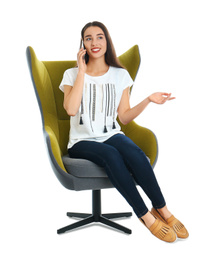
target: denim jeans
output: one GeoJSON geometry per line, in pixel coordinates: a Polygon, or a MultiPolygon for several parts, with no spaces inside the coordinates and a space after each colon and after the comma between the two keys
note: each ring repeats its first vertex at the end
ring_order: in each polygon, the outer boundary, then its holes
{"type": "Polygon", "coordinates": [[[153,207],[157,209],[165,206],[166,204],[150,163],[142,150],[129,138],[122,134],[116,134],[103,143],[92,141],[80,141],[68,150],[69,156],[72,158],[80,158],[89,160],[100,166],[105,168],[107,174],[111,182],[127,201],[133,209],[138,218],[139,218],[146,214],[148,210],[136,186],[136,182],[140,186],[152,202],[153,207]]]}

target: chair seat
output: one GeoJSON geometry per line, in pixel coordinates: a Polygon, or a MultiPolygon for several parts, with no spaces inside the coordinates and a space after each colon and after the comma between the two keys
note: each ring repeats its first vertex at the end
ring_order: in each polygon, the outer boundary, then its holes
{"type": "Polygon", "coordinates": [[[70,158],[68,154],[62,157],[62,158],[66,171],[76,177],[83,178],[108,178],[104,168],[103,168],[88,160],[82,159],[78,159],[70,158]]]}
{"type": "MultiPolygon", "coordinates": [[[[66,171],[76,177],[83,178],[108,178],[104,168],[99,166],[92,162],[88,160],[84,159],[78,159],[70,158],[68,154],[62,157],[62,158],[66,171]]],[[[151,160],[147,157],[148,160],[150,161],[151,160]]]]}

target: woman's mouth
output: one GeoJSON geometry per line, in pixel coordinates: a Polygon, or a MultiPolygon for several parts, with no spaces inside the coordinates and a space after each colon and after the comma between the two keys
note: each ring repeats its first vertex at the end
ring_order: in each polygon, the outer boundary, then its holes
{"type": "Polygon", "coordinates": [[[90,50],[94,53],[98,53],[100,50],[100,48],[93,48],[90,50]]]}

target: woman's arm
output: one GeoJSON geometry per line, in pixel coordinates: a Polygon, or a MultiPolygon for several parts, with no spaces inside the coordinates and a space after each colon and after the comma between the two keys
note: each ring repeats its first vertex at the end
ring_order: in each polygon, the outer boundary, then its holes
{"type": "Polygon", "coordinates": [[[168,100],[176,99],[174,98],[176,97],[171,97],[171,92],[170,94],[168,93],[160,92],[154,93],[145,99],[137,105],[132,108],[130,108],[129,95],[129,88],[126,88],[123,92],[122,96],[118,109],[118,116],[122,124],[126,125],[127,124],[133,120],[140,114],[141,114],[151,101],[152,102],[158,104],[163,104],[168,100]]]}
{"type": "Polygon", "coordinates": [[[75,116],[79,109],[81,102],[83,90],[84,82],[84,77],[86,70],[87,67],[83,58],[86,52],[87,51],[82,48],[78,53],[77,57],[78,67],[78,72],[77,77],[74,83],[74,86],[65,85],[64,88],[64,101],[63,105],[66,111],[69,116],[75,116]]]}
{"type": "Polygon", "coordinates": [[[79,109],[81,102],[83,90],[84,78],[84,73],[82,73],[78,72],[78,74],[74,84],[74,86],[65,85],[64,88],[64,102],[63,104],[64,108],[69,116],[75,116],[79,109]]]}

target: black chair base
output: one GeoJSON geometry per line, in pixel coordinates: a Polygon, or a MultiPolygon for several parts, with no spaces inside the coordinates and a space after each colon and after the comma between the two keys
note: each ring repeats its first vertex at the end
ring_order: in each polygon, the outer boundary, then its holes
{"type": "Polygon", "coordinates": [[[108,226],[112,227],[116,229],[124,232],[131,235],[132,231],[131,230],[114,222],[108,219],[116,218],[127,217],[133,216],[131,212],[121,213],[119,213],[101,214],[101,191],[99,190],[93,190],[92,193],[92,214],[82,213],[73,213],[69,212],[68,211],[67,216],[72,217],[82,218],[84,219],[80,221],[67,226],[62,228],[58,230],[57,231],[58,234],[61,234],[79,227],[95,222],[100,222],[108,226]]]}

